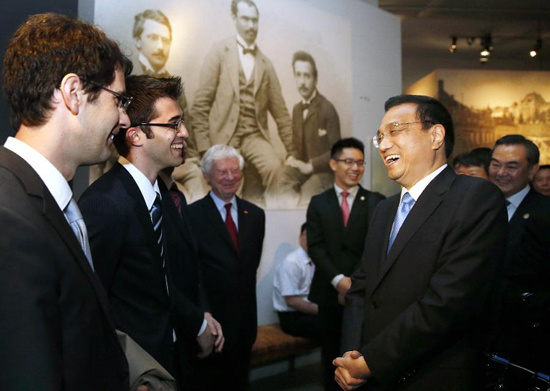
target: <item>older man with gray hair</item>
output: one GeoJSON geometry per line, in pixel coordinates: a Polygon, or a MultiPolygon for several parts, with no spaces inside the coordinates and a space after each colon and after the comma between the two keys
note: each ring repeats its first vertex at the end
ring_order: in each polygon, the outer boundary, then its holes
{"type": "Polygon", "coordinates": [[[194,231],[198,240],[203,282],[213,316],[222,324],[225,336],[225,345],[222,352],[211,356],[202,361],[200,376],[203,380],[204,389],[223,389],[228,383],[240,391],[247,387],[251,348],[256,338],[257,322],[256,295],[256,271],[260,261],[265,230],[265,215],[262,209],[236,196],[242,180],[243,157],[233,147],[225,145],[214,145],[206,151],[201,161],[201,167],[205,179],[211,187],[211,191],[202,199],[190,205],[190,212],[194,231]]]}

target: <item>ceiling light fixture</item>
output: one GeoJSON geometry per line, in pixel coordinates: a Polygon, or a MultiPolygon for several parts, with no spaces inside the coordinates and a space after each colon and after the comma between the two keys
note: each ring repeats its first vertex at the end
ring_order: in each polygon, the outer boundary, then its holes
{"type": "Polygon", "coordinates": [[[449,49],[450,52],[453,53],[457,50],[457,38],[456,36],[452,36],[451,39],[452,39],[452,43],[449,49]]]}
{"type": "Polygon", "coordinates": [[[540,38],[539,37],[536,41],[535,45],[533,48],[529,53],[531,58],[533,58],[537,56],[540,51],[542,47],[542,39],[540,38]]]}

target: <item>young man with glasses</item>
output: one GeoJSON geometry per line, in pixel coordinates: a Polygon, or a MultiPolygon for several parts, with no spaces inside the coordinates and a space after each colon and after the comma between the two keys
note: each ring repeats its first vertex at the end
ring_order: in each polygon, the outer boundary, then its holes
{"type": "Polygon", "coordinates": [[[332,359],[340,354],[340,337],[342,322],[343,298],[350,286],[350,277],[358,265],[361,256],[368,227],[376,206],[385,196],[366,190],[359,184],[365,170],[364,147],[362,142],[354,138],[347,138],[337,141],[331,148],[330,168],[334,173],[334,187],[312,198],[307,211],[307,239],[309,254],[316,267],[309,296],[310,300],[319,305],[319,318],[322,346],[322,356],[325,390],[339,389],[334,380],[332,359]]]}
{"type": "Polygon", "coordinates": [[[204,310],[200,292],[196,246],[185,217],[186,203],[181,204],[183,212],[179,213],[168,190],[158,177],[160,171],[169,167],[177,167],[185,161],[187,132],[178,100],[182,91],[181,79],[177,77],[156,79],[151,76],[128,76],[126,83],[128,93],[134,97],[128,113],[131,123],[115,137],[114,142],[121,157],[111,170],[94,182],[83,195],[79,204],[90,233],[90,247],[96,261],[96,271],[108,291],[109,299],[116,326],[132,338],[175,377],[178,384],[190,384],[196,358],[209,356],[214,346],[220,351],[223,346],[223,336],[220,325],[204,310]]]}
{"type": "Polygon", "coordinates": [[[369,390],[474,390],[476,362],[479,356],[476,347],[479,328],[484,323],[490,290],[495,278],[497,264],[502,261],[506,232],[506,214],[503,195],[488,181],[455,173],[446,163],[454,144],[453,122],[449,113],[439,101],[425,96],[403,95],[391,98],[385,104],[386,112],[374,141],[390,177],[402,186],[402,192],[379,203],[367,236],[360,266],[352,277],[351,289],[347,293],[342,342],[346,354],[334,360],[336,380],[345,389],[354,389],[366,383],[369,390]]]}
{"type": "Polygon", "coordinates": [[[53,14],[32,15],[19,28],[8,44],[3,64],[3,85],[15,133],[0,149],[0,322],[0,358],[2,387],[11,390],[95,390],[118,391],[128,389],[128,365],[116,335],[104,290],[94,271],[94,259],[89,252],[88,237],[69,184],[79,166],[99,163],[107,159],[112,140],[122,127],[129,126],[125,90],[125,76],[131,72],[131,63],[121,52],[118,46],[96,27],[63,15],[53,14]]]}

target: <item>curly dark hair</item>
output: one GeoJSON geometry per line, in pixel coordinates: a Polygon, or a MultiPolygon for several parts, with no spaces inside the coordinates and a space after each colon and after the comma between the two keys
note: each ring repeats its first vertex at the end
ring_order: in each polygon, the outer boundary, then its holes
{"type": "Polygon", "coordinates": [[[85,82],[84,89],[90,102],[96,100],[102,87],[111,84],[115,78],[115,69],[121,69],[126,76],[131,73],[132,63],[121,51],[116,42],[106,37],[105,33],[96,27],[72,17],[53,13],[31,15],[18,29],[8,44],[3,63],[3,86],[10,113],[11,124],[17,131],[22,124],[29,126],[40,126],[47,122],[52,107],[51,99],[55,89],[59,88],[64,75],[75,73],[85,82]]]}

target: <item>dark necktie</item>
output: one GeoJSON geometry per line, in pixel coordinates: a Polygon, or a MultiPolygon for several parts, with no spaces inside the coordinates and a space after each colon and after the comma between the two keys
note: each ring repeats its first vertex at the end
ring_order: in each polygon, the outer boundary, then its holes
{"type": "Polygon", "coordinates": [[[349,221],[350,210],[347,198],[349,196],[349,192],[345,191],[344,191],[340,194],[342,194],[342,198],[341,207],[342,215],[344,224],[347,228],[348,219],[349,221]]]}
{"type": "Polygon", "coordinates": [[[225,205],[226,211],[226,215],[225,224],[228,230],[228,231],[238,253],[239,249],[238,235],[236,226],[232,217],[231,210],[232,205],[233,204],[229,203],[225,205]]]}
{"type": "Polygon", "coordinates": [[[398,233],[401,227],[415,202],[411,195],[407,191],[403,196],[399,209],[395,217],[394,221],[393,228],[390,235],[388,247],[388,254],[398,233]]]}
{"type": "Polygon", "coordinates": [[[154,230],[156,241],[159,248],[159,253],[161,257],[163,269],[164,269],[164,256],[163,245],[162,240],[163,242],[162,221],[162,213],[160,196],[157,194],[156,198],[150,212],[154,230]]]}
{"type": "Polygon", "coordinates": [[[175,182],[171,185],[170,189],[170,193],[172,197],[177,209],[181,216],[181,203],[182,199],[184,196],[178,188],[176,183],[175,182]]]}
{"type": "Polygon", "coordinates": [[[309,109],[310,105],[310,103],[302,103],[302,110],[305,111],[309,109]]]}

